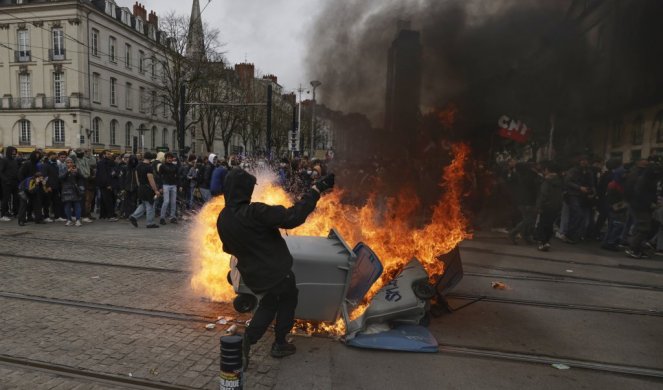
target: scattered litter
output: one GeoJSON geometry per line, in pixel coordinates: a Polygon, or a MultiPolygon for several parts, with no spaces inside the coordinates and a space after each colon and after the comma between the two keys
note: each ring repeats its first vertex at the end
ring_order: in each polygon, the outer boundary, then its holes
{"type": "Polygon", "coordinates": [[[247,320],[246,321],[245,323],[246,325],[248,327],[251,321],[251,319],[247,320]]]}
{"type": "Polygon", "coordinates": [[[131,372],[127,375],[130,377],[133,377],[133,374],[131,372]]]}
{"type": "Polygon", "coordinates": [[[570,369],[570,366],[563,364],[559,363],[555,363],[551,365],[553,366],[553,367],[560,370],[566,370],[570,369]]]}
{"type": "Polygon", "coordinates": [[[94,279],[98,279],[101,277],[97,276],[94,276],[90,278],[94,279]]]}
{"type": "Polygon", "coordinates": [[[566,272],[569,273],[573,273],[574,271],[570,269],[567,269],[566,272]]]}
{"type": "Polygon", "coordinates": [[[150,368],[150,373],[155,376],[157,376],[159,373],[158,368],[152,368],[151,370],[150,368]]]}
{"type": "Polygon", "coordinates": [[[210,323],[208,324],[204,327],[208,330],[213,330],[215,328],[215,324],[214,323],[210,323]]]}
{"type": "Polygon", "coordinates": [[[499,282],[493,281],[491,284],[492,288],[497,289],[504,290],[508,288],[508,286],[503,282],[499,282]]]}
{"type": "Polygon", "coordinates": [[[217,324],[224,325],[226,325],[228,321],[225,319],[219,319],[217,322],[217,324]]]}
{"type": "Polygon", "coordinates": [[[233,317],[219,316],[218,316],[217,320],[217,324],[224,325],[228,324],[228,323],[233,321],[234,319],[233,317]]]}
{"type": "Polygon", "coordinates": [[[225,335],[232,335],[236,333],[237,329],[237,325],[233,325],[231,326],[225,330],[225,335]]]}

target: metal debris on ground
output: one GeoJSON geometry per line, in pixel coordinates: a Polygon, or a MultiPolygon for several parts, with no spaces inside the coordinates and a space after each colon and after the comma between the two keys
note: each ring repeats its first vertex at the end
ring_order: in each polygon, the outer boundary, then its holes
{"type": "Polygon", "coordinates": [[[552,368],[553,367],[560,370],[566,370],[570,369],[570,366],[563,364],[559,363],[556,363],[552,364],[552,368]]]}
{"type": "Polygon", "coordinates": [[[236,324],[234,324],[225,330],[225,335],[232,335],[236,333],[237,329],[238,328],[236,324]]]}
{"type": "Polygon", "coordinates": [[[494,281],[491,284],[492,288],[497,289],[504,290],[508,288],[509,287],[505,284],[507,283],[494,281]]]}
{"type": "Polygon", "coordinates": [[[567,269],[566,272],[569,273],[573,273],[574,271],[570,269],[567,269]]]}
{"type": "Polygon", "coordinates": [[[214,323],[210,323],[208,324],[204,327],[208,330],[213,330],[215,328],[215,324],[214,323]]]}

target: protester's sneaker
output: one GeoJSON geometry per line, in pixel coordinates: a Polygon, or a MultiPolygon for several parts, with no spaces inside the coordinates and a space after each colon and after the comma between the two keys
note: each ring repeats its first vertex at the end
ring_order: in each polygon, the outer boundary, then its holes
{"type": "Polygon", "coordinates": [[[279,344],[275,342],[272,346],[270,353],[271,356],[275,358],[280,358],[294,354],[296,352],[296,348],[294,344],[290,343],[279,344]]]}
{"type": "Polygon", "coordinates": [[[2,216],[4,217],[0,218],[0,221],[4,222],[8,222],[11,221],[11,218],[10,218],[6,216],[2,216]]]}
{"type": "Polygon", "coordinates": [[[246,331],[243,335],[242,344],[242,365],[244,372],[248,369],[250,358],[250,348],[251,346],[250,341],[247,334],[246,331]]]}
{"type": "Polygon", "coordinates": [[[658,256],[663,256],[663,250],[657,250],[654,254],[658,256]]]}
{"type": "Polygon", "coordinates": [[[45,221],[43,222],[50,223],[54,222],[53,219],[52,219],[48,217],[42,220],[45,221]]]}
{"type": "Polygon", "coordinates": [[[129,218],[130,223],[135,227],[138,227],[137,220],[135,217],[131,216],[129,218]]]}
{"type": "Polygon", "coordinates": [[[655,246],[650,242],[649,241],[645,241],[643,244],[643,245],[647,250],[654,251],[656,250],[655,246]]]}
{"type": "Polygon", "coordinates": [[[108,222],[117,222],[118,220],[118,218],[114,217],[112,217],[108,219],[108,222]]]}
{"type": "Polygon", "coordinates": [[[63,218],[59,217],[61,218],[58,218],[54,221],[57,222],[65,222],[68,220],[63,218]]]}
{"type": "Polygon", "coordinates": [[[91,223],[93,222],[92,219],[91,219],[87,217],[83,218],[82,217],[81,221],[87,223],[91,223]]]}
{"type": "Polygon", "coordinates": [[[82,226],[81,220],[77,220],[75,223],[75,226],[79,227],[82,226]]]}
{"type": "Polygon", "coordinates": [[[166,225],[166,220],[163,218],[160,219],[160,224],[162,225],[166,225]]]}
{"type": "Polygon", "coordinates": [[[538,246],[538,250],[540,251],[547,252],[549,251],[551,246],[550,245],[549,243],[544,243],[546,244],[541,244],[538,246]]]}
{"type": "Polygon", "coordinates": [[[159,225],[153,224],[149,225],[148,225],[145,227],[149,229],[154,228],[159,228],[159,225]]]}
{"type": "Polygon", "coordinates": [[[569,244],[574,244],[577,242],[564,235],[565,234],[560,234],[560,236],[558,237],[561,241],[566,243],[569,244]]]}
{"type": "Polygon", "coordinates": [[[176,224],[178,223],[177,218],[172,218],[168,221],[172,224],[176,224]]]}
{"type": "Polygon", "coordinates": [[[639,253],[629,248],[628,247],[625,251],[626,255],[633,258],[639,259],[643,257],[642,253],[639,253]]]}
{"type": "Polygon", "coordinates": [[[73,226],[74,224],[74,222],[70,220],[68,221],[66,221],[65,226],[73,226]]]}

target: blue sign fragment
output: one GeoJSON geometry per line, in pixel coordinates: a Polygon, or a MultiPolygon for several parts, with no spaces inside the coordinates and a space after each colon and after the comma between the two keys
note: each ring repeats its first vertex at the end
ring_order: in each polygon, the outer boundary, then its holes
{"type": "Polygon", "coordinates": [[[429,330],[425,326],[404,324],[396,326],[391,330],[375,334],[358,334],[352,339],[347,341],[347,345],[359,348],[388,350],[413,352],[432,353],[438,352],[438,342],[429,330]]]}

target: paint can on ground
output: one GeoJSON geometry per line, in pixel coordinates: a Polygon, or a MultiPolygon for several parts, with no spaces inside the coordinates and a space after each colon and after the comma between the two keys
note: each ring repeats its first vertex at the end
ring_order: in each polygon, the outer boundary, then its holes
{"type": "Polygon", "coordinates": [[[243,389],[242,351],[242,344],[243,336],[231,335],[229,336],[224,336],[220,338],[220,372],[219,376],[220,380],[220,390],[239,390],[243,389]]]}

